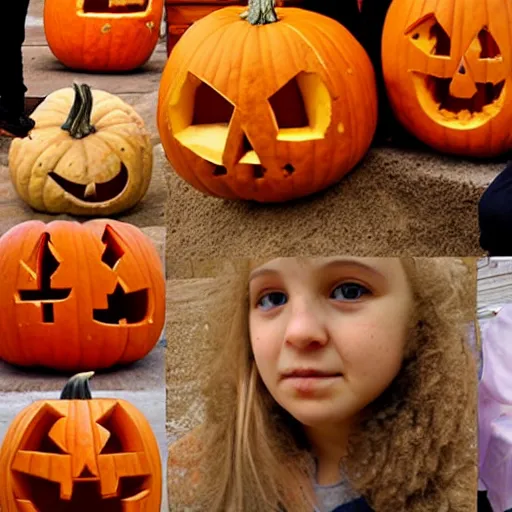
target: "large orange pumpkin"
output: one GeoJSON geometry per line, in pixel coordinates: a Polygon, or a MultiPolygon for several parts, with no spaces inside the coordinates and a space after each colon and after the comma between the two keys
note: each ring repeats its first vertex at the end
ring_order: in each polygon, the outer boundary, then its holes
{"type": "Polygon", "coordinates": [[[344,27],[330,18],[297,8],[273,8],[273,0],[251,0],[248,13],[241,7],[228,7],[216,11],[193,24],[182,37],[172,51],[161,80],[158,109],[158,128],[167,157],[178,174],[202,192],[220,197],[251,199],[259,201],[282,201],[311,194],[337,181],[354,167],[368,149],[376,127],[377,115],[376,89],[373,68],[364,50],[344,27]]]}
{"type": "Polygon", "coordinates": [[[44,28],[47,41],[51,51],[64,65],[74,69],[93,71],[123,71],[132,70],[141,66],[149,59],[155,48],[158,40],[164,0],[44,0],[44,28]]]}
{"type": "Polygon", "coordinates": [[[512,11],[509,0],[393,0],[384,25],[382,51],[383,69],[388,95],[396,116],[409,131],[424,142],[441,151],[471,156],[494,156],[512,148],[512,37],[511,33],[512,11]]]}
{"type": "Polygon", "coordinates": [[[0,511],[5,512],[87,512],[91,510],[99,512],[160,512],[162,488],[161,461],[157,442],[150,425],[142,413],[130,403],[122,399],[92,398],[88,384],[92,372],[73,376],[64,388],[60,400],[42,400],[34,402],[18,414],[7,431],[0,452],[0,511]]]}
{"type": "Polygon", "coordinates": [[[157,343],[163,328],[165,312],[165,283],[160,257],[150,239],[135,226],[117,221],[101,219],[87,222],[53,221],[48,224],[38,221],[28,221],[15,226],[0,238],[0,281],[2,285],[0,296],[0,359],[22,366],[41,366],[62,370],[98,369],[133,362],[145,356],[157,343]]]}

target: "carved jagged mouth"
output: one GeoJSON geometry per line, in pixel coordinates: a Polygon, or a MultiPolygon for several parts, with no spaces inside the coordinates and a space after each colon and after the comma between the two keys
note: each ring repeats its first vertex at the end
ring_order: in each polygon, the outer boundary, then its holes
{"type": "Polygon", "coordinates": [[[56,182],[62,189],[75,198],[81,201],[89,203],[102,203],[113,199],[117,197],[123,192],[127,185],[128,181],[128,171],[124,164],[122,164],[119,173],[112,179],[103,183],[94,183],[93,186],[80,184],[69,180],[52,171],[47,175],[56,182]]]}
{"type": "Polygon", "coordinates": [[[505,79],[497,84],[487,83],[475,83],[476,93],[470,98],[460,98],[450,95],[451,78],[439,78],[420,73],[414,72],[413,77],[417,97],[424,111],[434,120],[444,125],[466,129],[473,129],[486,123],[492,118],[499,113],[504,100],[505,79]]]}
{"type": "Polygon", "coordinates": [[[60,498],[60,485],[43,479],[25,476],[23,482],[30,490],[28,498],[17,499],[19,510],[33,510],[25,507],[28,503],[32,504],[38,512],[86,512],[92,510],[96,512],[122,512],[130,510],[145,510],[145,504],[149,495],[147,478],[128,478],[120,480],[119,496],[106,498],[101,495],[100,484],[97,479],[81,478],[82,482],[74,482],[73,494],[70,500],[64,500],[60,498]],[[136,502],[139,507],[134,507],[136,502]],[[23,503],[24,508],[20,508],[23,503]]]}

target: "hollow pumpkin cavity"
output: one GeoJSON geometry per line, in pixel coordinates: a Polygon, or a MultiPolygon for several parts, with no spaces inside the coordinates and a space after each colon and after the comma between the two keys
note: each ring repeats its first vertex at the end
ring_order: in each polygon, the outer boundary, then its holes
{"type": "Polygon", "coordinates": [[[60,264],[56,256],[56,251],[51,241],[49,233],[43,233],[36,248],[28,262],[21,262],[21,265],[37,284],[37,289],[25,290],[19,290],[14,298],[17,303],[30,302],[40,304],[43,323],[54,323],[54,302],[66,300],[70,296],[71,288],[53,288],[51,282],[52,276],[57,270],[60,264]]]}
{"type": "MultiPolygon", "coordinates": [[[[112,293],[107,295],[107,309],[93,309],[93,319],[98,322],[106,324],[133,324],[142,322],[147,319],[149,311],[149,291],[147,288],[130,292],[126,291],[120,282],[116,287],[112,293]]],[[[124,251],[113,228],[107,224],[102,238],[105,248],[102,257],[102,262],[114,270],[123,256],[124,251]]]]}
{"type": "Polygon", "coordinates": [[[312,73],[300,72],[269,98],[270,103],[278,131],[277,139],[284,141],[297,141],[297,142],[323,139],[330,124],[332,115],[332,102],[328,89],[318,74],[312,73]]]}
{"type": "Polygon", "coordinates": [[[188,71],[186,80],[176,95],[171,101],[170,112],[170,119],[175,137],[181,144],[209,162],[221,166],[223,163],[222,158],[227,140],[230,122],[234,112],[234,106],[231,102],[212,87],[188,71]]]}
{"type": "Polygon", "coordinates": [[[48,173],[48,176],[58,185],[73,198],[83,202],[92,203],[101,203],[110,201],[120,196],[124,191],[128,183],[128,170],[125,165],[121,163],[119,172],[112,179],[102,183],[98,183],[92,182],[85,185],[71,181],[53,171],[48,173]]]}
{"type": "Polygon", "coordinates": [[[77,10],[79,13],[90,14],[98,13],[105,14],[124,14],[141,12],[145,12],[148,8],[149,4],[149,0],[78,0],[77,5],[77,10]]]}

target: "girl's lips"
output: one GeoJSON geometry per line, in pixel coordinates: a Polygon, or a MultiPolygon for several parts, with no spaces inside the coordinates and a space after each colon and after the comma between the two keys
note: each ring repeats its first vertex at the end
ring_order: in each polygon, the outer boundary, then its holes
{"type": "Polygon", "coordinates": [[[287,379],[294,378],[292,379],[303,378],[327,378],[338,377],[342,376],[341,372],[336,372],[319,370],[315,369],[297,369],[293,370],[287,371],[282,374],[282,379],[287,379]]]}
{"type": "Polygon", "coordinates": [[[288,387],[290,387],[302,395],[317,395],[324,392],[343,377],[341,373],[334,374],[332,373],[328,374],[315,372],[317,373],[308,373],[307,375],[303,373],[302,376],[298,374],[291,374],[284,378],[283,379],[283,384],[288,387]]]}

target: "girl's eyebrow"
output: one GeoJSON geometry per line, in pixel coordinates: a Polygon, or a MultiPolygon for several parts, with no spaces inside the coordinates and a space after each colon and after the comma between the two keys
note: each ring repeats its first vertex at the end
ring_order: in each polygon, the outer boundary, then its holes
{"type": "Polygon", "coordinates": [[[249,283],[256,278],[262,275],[278,275],[279,273],[276,269],[265,267],[259,267],[250,273],[248,281],[249,283]]]}
{"type": "MultiPolygon", "coordinates": [[[[320,264],[318,268],[319,271],[327,271],[342,267],[358,268],[360,270],[370,273],[379,279],[387,281],[386,275],[372,265],[367,264],[360,260],[349,258],[336,258],[320,264]]],[[[263,266],[255,269],[250,274],[248,279],[249,283],[256,278],[262,275],[278,275],[279,271],[271,267],[267,267],[263,266]]]]}
{"type": "Polygon", "coordinates": [[[370,273],[378,279],[387,281],[388,279],[386,275],[377,268],[369,264],[364,263],[363,261],[349,258],[340,258],[338,259],[334,259],[329,261],[325,264],[320,266],[320,270],[329,270],[338,268],[343,267],[357,268],[360,270],[370,273]]]}

